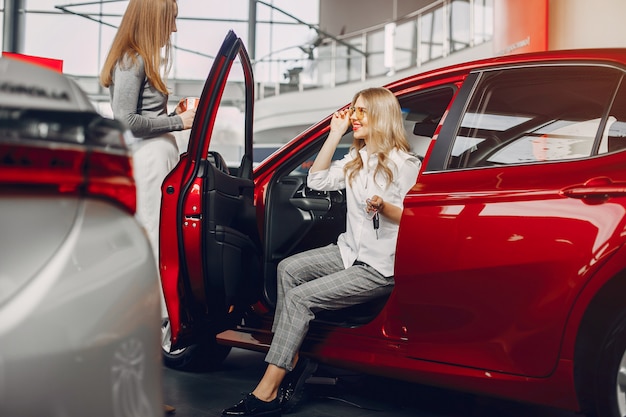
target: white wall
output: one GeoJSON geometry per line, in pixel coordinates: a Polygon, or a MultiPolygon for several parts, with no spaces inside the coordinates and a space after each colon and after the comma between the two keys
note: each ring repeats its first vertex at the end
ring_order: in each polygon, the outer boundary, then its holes
{"type": "Polygon", "coordinates": [[[622,0],[550,0],[549,7],[549,28],[548,41],[550,50],[610,47],[626,47],[626,1],[622,0]]]}

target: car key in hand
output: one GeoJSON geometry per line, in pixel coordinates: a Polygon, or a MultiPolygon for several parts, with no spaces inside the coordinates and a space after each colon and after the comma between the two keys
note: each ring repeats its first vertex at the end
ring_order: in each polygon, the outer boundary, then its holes
{"type": "Polygon", "coordinates": [[[377,210],[374,212],[373,221],[373,227],[375,231],[376,235],[376,239],[378,239],[379,220],[379,214],[377,210]]]}
{"type": "Polygon", "coordinates": [[[379,219],[378,207],[373,207],[371,199],[367,199],[366,201],[369,206],[368,209],[370,209],[373,214],[372,218],[373,226],[374,229],[376,234],[376,239],[378,239],[379,219]]]}

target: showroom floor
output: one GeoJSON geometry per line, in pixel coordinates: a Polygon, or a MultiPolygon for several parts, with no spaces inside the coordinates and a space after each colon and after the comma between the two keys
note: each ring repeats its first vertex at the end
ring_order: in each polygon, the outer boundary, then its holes
{"type": "MultiPolygon", "coordinates": [[[[402,382],[368,376],[351,374],[345,371],[320,367],[306,386],[306,396],[302,403],[290,416],[299,417],[324,417],[329,416],[352,417],[410,417],[580,417],[577,414],[549,408],[527,405],[402,382]]],[[[174,417],[206,417],[220,416],[223,408],[233,405],[246,393],[252,390],[265,369],[262,353],[233,349],[220,370],[204,373],[187,373],[164,368],[164,401],[177,408],[174,417]]]]}

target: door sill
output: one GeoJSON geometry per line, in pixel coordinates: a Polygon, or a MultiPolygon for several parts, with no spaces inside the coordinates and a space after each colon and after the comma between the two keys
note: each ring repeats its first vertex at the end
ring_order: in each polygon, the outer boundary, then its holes
{"type": "Polygon", "coordinates": [[[252,332],[239,330],[227,330],[216,335],[216,341],[220,344],[235,347],[263,352],[265,352],[269,349],[272,338],[272,333],[267,331],[262,331],[256,330],[252,332]]]}

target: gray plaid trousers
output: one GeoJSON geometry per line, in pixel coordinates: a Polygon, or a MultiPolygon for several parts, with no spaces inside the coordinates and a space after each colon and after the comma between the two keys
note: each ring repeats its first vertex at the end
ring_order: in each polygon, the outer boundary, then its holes
{"type": "Polygon", "coordinates": [[[291,371],[295,355],[299,349],[308,330],[310,321],[315,317],[315,312],[322,310],[336,310],[365,302],[388,293],[394,284],[393,277],[385,277],[368,265],[355,265],[346,269],[343,264],[338,246],[334,244],[303,252],[285,259],[279,263],[277,277],[277,303],[272,330],[274,334],[270,348],[265,358],[266,362],[291,371]]]}

